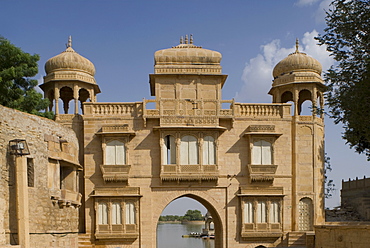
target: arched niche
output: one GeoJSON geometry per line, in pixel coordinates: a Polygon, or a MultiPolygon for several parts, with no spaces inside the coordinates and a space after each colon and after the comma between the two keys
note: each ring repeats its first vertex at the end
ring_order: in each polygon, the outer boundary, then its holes
{"type": "Polygon", "coordinates": [[[91,102],[91,97],[89,91],[83,88],[82,88],[80,89],[79,90],[78,95],[78,99],[80,103],[80,107],[83,114],[83,103],[87,101],[89,98],[91,102]]]}
{"type": "Polygon", "coordinates": [[[285,91],[281,96],[281,103],[293,102],[293,93],[290,91],[285,91]]]}
{"type": "MultiPolygon", "coordinates": [[[[49,111],[53,111],[54,101],[55,97],[55,93],[53,89],[52,89],[47,92],[45,97],[49,99],[49,111]]],[[[57,104],[56,102],[55,104],[57,104]]]]}
{"type": "Polygon", "coordinates": [[[69,107],[69,103],[73,98],[73,89],[67,86],[65,86],[61,88],[59,92],[60,92],[59,96],[63,103],[64,114],[68,114],[69,107]]]}
{"type": "Polygon", "coordinates": [[[312,113],[312,95],[310,90],[304,89],[299,92],[298,105],[298,115],[301,115],[303,109],[306,115],[308,115],[307,111],[309,111],[306,109],[310,109],[309,112],[312,113]],[[310,103],[305,101],[311,101],[310,103]]]}

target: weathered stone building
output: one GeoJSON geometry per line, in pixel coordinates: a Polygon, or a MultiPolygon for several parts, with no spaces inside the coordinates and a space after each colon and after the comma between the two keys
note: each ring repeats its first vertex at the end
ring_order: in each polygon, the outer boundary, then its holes
{"type": "Polygon", "coordinates": [[[0,184],[0,247],[10,244],[14,245],[19,243],[18,230],[18,222],[23,224],[22,228],[29,230],[26,238],[28,246],[21,247],[77,247],[78,237],[78,208],[81,204],[81,195],[77,184],[78,174],[82,169],[78,159],[78,141],[75,134],[68,128],[53,121],[24,113],[19,111],[0,106],[0,167],[1,171],[0,184]],[[17,159],[15,155],[11,155],[9,141],[16,139],[25,139],[28,145],[30,154],[24,157],[26,164],[26,178],[19,177],[17,159]],[[20,218],[17,214],[19,207],[25,207],[25,215],[20,218]],[[23,187],[21,183],[27,183],[24,186],[27,193],[20,196],[17,190],[23,187]],[[29,198],[20,206],[20,202],[25,199],[29,198]]]}
{"type": "Polygon", "coordinates": [[[364,248],[369,247],[370,239],[370,221],[369,223],[370,211],[369,209],[370,205],[370,178],[365,177],[361,179],[350,180],[346,181],[342,180],[341,197],[341,205],[339,209],[327,210],[331,214],[326,216],[326,221],[324,225],[319,225],[315,226],[315,237],[316,241],[315,244],[317,248],[345,248],[349,247],[364,248]]]}
{"type": "Polygon", "coordinates": [[[297,50],[277,64],[273,72],[274,79],[270,92],[274,101],[264,104],[242,103],[222,99],[222,89],[225,85],[227,76],[221,73],[221,53],[195,46],[192,39],[185,38],[175,47],[158,51],[154,54],[155,66],[149,82],[151,94],[154,98],[140,102],[116,103],[97,103],[96,95],[101,92],[94,78],[95,69],[93,64],[73,50],[70,41],[66,51],[48,60],[45,66],[46,74],[42,88],[52,103],[50,107],[56,114],[56,121],[74,130],[79,142],[79,161],[83,168],[80,178],[80,190],[83,195],[80,216],[79,237],[80,247],[156,247],[156,228],[159,216],[165,207],[174,200],[181,197],[190,197],[202,203],[209,211],[215,223],[215,247],[256,247],[262,245],[266,247],[313,246],[313,225],[324,224],[323,173],[323,155],[324,129],[323,116],[314,112],[308,116],[301,115],[302,102],[311,101],[313,106],[323,106],[323,83],[321,77],[321,67],[320,62],[297,50]],[[69,114],[69,103],[72,99],[74,103],[73,114],[69,114]],[[59,109],[58,99],[63,101],[64,114],[59,109]]]}

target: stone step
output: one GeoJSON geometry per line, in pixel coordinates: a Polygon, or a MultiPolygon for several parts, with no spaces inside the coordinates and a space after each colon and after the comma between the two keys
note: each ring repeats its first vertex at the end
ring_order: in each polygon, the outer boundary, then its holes
{"type": "Polygon", "coordinates": [[[82,233],[78,235],[78,247],[81,248],[93,248],[94,246],[92,243],[91,245],[90,234],[86,234],[82,233]]]}
{"type": "Polygon", "coordinates": [[[288,234],[288,247],[305,247],[306,245],[306,237],[305,233],[299,232],[293,232],[288,234]]]}

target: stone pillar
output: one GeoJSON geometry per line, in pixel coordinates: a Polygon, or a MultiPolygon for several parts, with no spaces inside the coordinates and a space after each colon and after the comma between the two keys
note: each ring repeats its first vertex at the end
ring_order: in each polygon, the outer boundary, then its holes
{"type": "MultiPolygon", "coordinates": [[[[74,91],[73,89],[74,93],[73,91],[74,98],[74,102],[75,106],[74,114],[78,114],[78,98],[79,90],[77,85],[74,85],[74,91]]],[[[82,106],[82,103],[81,104],[82,106]]]]}
{"type": "Polygon", "coordinates": [[[55,116],[58,116],[59,114],[59,104],[58,99],[59,101],[59,90],[56,86],[54,89],[54,93],[55,109],[55,116]]]}
{"type": "Polygon", "coordinates": [[[317,90],[315,86],[313,89],[311,99],[312,97],[312,115],[315,120],[316,117],[318,112],[317,99],[317,90]]]}
{"type": "Polygon", "coordinates": [[[294,116],[298,116],[299,102],[299,96],[297,88],[296,90],[295,88],[293,94],[294,110],[294,116]]]}
{"type": "Polygon", "coordinates": [[[29,248],[30,241],[29,232],[29,206],[28,195],[27,172],[27,158],[23,156],[16,156],[16,209],[17,213],[18,235],[18,241],[21,248],[29,248]]]}

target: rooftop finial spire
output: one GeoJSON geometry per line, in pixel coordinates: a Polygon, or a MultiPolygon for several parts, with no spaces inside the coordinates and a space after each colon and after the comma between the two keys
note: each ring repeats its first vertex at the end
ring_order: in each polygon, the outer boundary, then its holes
{"type": "Polygon", "coordinates": [[[73,37],[69,36],[67,46],[67,48],[72,47],[72,38],[73,37]]]}
{"type": "Polygon", "coordinates": [[[185,44],[188,44],[188,35],[185,35],[185,44]]]}
{"type": "Polygon", "coordinates": [[[296,49],[295,53],[298,53],[299,52],[298,47],[299,49],[299,41],[297,37],[296,40],[296,49]]]}
{"type": "Polygon", "coordinates": [[[194,35],[190,34],[190,44],[193,44],[193,36],[194,35]]]}
{"type": "Polygon", "coordinates": [[[180,39],[180,44],[183,44],[184,40],[183,42],[183,36],[181,36],[180,39]]]}

